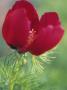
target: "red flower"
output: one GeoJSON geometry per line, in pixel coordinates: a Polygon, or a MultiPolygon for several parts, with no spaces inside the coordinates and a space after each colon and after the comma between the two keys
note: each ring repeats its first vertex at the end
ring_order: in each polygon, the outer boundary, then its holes
{"type": "Polygon", "coordinates": [[[60,24],[59,18],[56,12],[51,12],[45,13],[41,18],[39,22],[39,18],[38,15],[35,9],[32,4],[31,5],[28,1],[24,0],[19,0],[21,1],[17,1],[11,10],[9,10],[5,19],[5,21],[3,25],[3,31],[2,29],[3,36],[5,40],[9,46],[16,49],[20,52],[23,53],[28,51],[35,55],[39,55],[47,51],[48,50],[52,49],[54,47],[58,44],[62,37],[64,32],[63,28],[61,26],[61,22],[60,24]]]}

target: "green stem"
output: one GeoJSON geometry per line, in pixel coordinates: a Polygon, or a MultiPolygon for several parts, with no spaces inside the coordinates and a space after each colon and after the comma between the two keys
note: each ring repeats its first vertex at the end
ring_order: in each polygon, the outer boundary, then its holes
{"type": "Polygon", "coordinates": [[[14,80],[10,80],[9,85],[9,90],[13,90],[13,86],[14,86],[12,81],[14,80]]]}

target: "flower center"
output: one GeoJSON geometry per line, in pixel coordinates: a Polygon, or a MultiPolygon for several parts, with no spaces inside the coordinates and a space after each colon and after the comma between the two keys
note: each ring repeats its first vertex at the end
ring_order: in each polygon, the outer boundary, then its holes
{"type": "Polygon", "coordinates": [[[32,29],[32,31],[29,31],[29,37],[28,35],[27,45],[29,45],[34,41],[36,37],[34,37],[35,33],[37,32],[32,29]]]}
{"type": "MultiPolygon", "coordinates": [[[[23,48],[22,47],[23,52],[27,51],[29,47],[36,38],[35,33],[36,35],[36,31],[33,30],[33,28],[30,32],[29,30],[29,35],[27,39],[27,42],[23,48]]],[[[20,50],[20,52],[21,52],[21,51],[20,50]]]]}

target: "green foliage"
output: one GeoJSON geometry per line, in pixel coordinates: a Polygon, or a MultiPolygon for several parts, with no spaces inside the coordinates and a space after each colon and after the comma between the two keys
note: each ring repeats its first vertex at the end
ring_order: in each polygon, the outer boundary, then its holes
{"type": "Polygon", "coordinates": [[[2,88],[2,90],[35,90],[33,89],[38,90],[38,86],[39,88],[42,83],[44,84],[44,81],[41,81],[41,78],[43,78],[43,76],[45,69],[45,63],[48,62],[48,59],[50,55],[48,54],[50,53],[46,53],[38,57],[36,56],[34,56],[29,53],[23,54],[18,54],[19,53],[15,52],[13,53],[12,53],[7,56],[0,58],[0,88],[2,88]]]}

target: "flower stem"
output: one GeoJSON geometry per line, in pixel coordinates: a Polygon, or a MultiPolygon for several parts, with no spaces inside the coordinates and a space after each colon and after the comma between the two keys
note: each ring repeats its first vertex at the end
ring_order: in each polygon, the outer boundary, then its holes
{"type": "Polygon", "coordinates": [[[9,85],[9,90],[13,90],[13,85],[12,80],[10,80],[9,85]]]}

